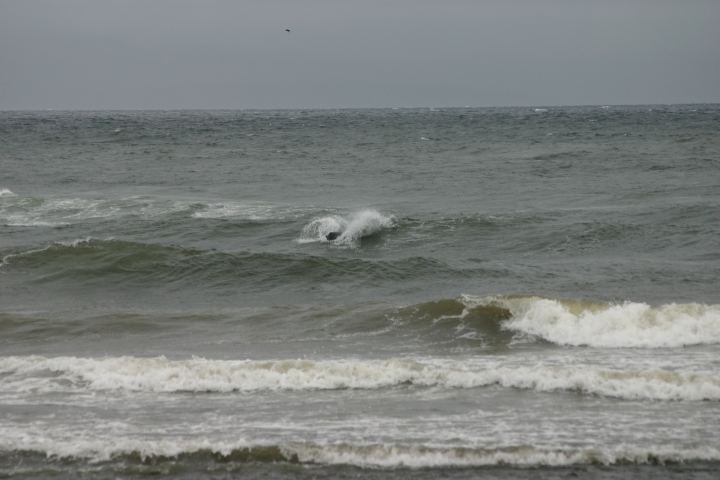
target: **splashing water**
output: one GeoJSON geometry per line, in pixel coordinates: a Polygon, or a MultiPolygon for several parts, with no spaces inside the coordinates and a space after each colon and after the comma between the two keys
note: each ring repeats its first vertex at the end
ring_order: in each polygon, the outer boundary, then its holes
{"type": "Polygon", "coordinates": [[[299,243],[325,242],[332,242],[337,245],[354,246],[358,244],[361,239],[378,233],[385,229],[395,226],[395,217],[391,215],[386,216],[376,210],[368,209],[351,214],[347,218],[337,215],[330,215],[314,219],[304,227],[298,240],[299,243]],[[328,240],[328,235],[335,232],[340,234],[333,240],[328,240]]]}

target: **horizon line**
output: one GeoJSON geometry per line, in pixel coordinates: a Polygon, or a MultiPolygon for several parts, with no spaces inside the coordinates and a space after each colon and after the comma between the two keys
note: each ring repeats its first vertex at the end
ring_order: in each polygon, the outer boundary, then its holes
{"type": "Polygon", "coordinates": [[[233,107],[223,108],[201,107],[142,108],[25,108],[0,108],[0,112],[101,112],[105,111],[128,112],[143,112],[212,111],[300,111],[304,110],[311,111],[350,110],[409,110],[426,109],[430,110],[437,109],[480,109],[503,108],[568,108],[591,107],[637,107],[672,106],[720,105],[720,102],[677,102],[675,103],[646,103],[628,104],[622,103],[614,104],[610,103],[604,104],[600,103],[576,104],[539,104],[517,105],[470,105],[460,106],[456,105],[448,106],[352,106],[326,107],[233,107]]]}

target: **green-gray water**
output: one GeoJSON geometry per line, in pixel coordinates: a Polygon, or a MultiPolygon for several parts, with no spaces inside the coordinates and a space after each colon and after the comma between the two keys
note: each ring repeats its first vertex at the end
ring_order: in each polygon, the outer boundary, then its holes
{"type": "Polygon", "coordinates": [[[563,478],[579,474],[593,478],[715,478],[720,462],[720,109],[717,105],[285,111],[63,112],[0,112],[0,475],[46,478],[166,476],[189,478],[437,478],[563,478]]]}

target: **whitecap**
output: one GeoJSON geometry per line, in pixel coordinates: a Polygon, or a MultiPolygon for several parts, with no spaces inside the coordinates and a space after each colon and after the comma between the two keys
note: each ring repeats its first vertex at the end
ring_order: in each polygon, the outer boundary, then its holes
{"type": "Polygon", "coordinates": [[[503,323],[503,328],[542,338],[558,345],[587,346],[609,348],[672,348],[695,345],[720,343],[720,305],[710,305],[694,303],[679,304],[673,303],[653,307],[648,304],[635,302],[614,303],[596,303],[576,301],[564,301],[534,297],[499,297],[477,298],[465,295],[464,300],[470,305],[494,304],[509,309],[513,317],[503,323]]]}
{"type": "Polygon", "coordinates": [[[328,215],[314,219],[304,226],[298,239],[298,243],[327,242],[327,235],[333,232],[338,232],[339,236],[332,242],[337,245],[350,246],[356,246],[362,238],[373,235],[396,225],[396,218],[392,215],[385,215],[373,209],[366,209],[351,214],[346,217],[338,215],[328,215]]]}

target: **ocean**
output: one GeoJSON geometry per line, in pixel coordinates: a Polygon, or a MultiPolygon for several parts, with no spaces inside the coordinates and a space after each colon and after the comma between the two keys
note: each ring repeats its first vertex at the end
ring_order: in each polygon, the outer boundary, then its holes
{"type": "Polygon", "coordinates": [[[382,479],[718,478],[720,467],[720,105],[649,105],[639,106],[212,111],[0,112],[0,478],[359,478],[382,479]]]}

